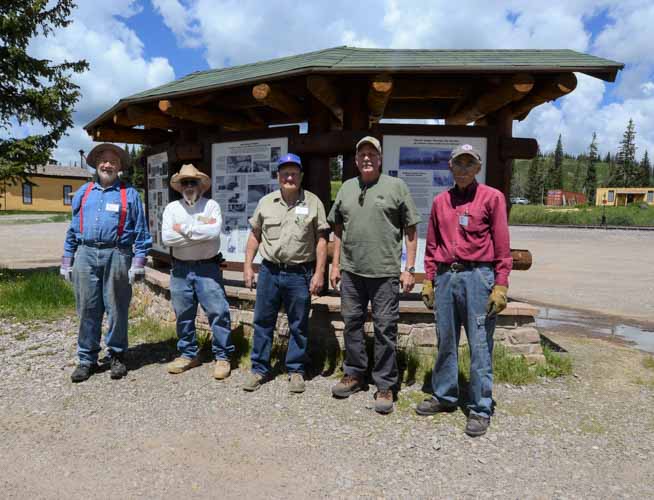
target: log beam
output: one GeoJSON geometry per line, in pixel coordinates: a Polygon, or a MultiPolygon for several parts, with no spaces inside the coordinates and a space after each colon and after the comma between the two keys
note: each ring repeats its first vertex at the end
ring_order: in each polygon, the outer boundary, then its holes
{"type": "Polygon", "coordinates": [[[328,109],[340,124],[342,127],[344,113],[339,94],[337,90],[327,78],[319,75],[311,75],[307,77],[307,87],[311,94],[328,109]]]}
{"type": "Polygon", "coordinates": [[[257,125],[239,114],[225,111],[209,111],[205,109],[196,108],[179,101],[165,100],[161,100],[158,104],[159,109],[164,113],[173,117],[190,121],[204,125],[213,126],[220,126],[228,130],[236,131],[240,130],[258,128],[257,125]]]}
{"type": "Polygon", "coordinates": [[[291,117],[302,118],[306,114],[303,106],[300,101],[290,95],[280,88],[273,87],[266,83],[262,83],[253,87],[252,92],[253,97],[261,104],[277,110],[291,117]]]}
{"type": "Polygon", "coordinates": [[[417,99],[421,100],[428,99],[457,99],[465,97],[470,87],[470,82],[456,79],[444,80],[440,79],[436,80],[395,79],[392,97],[393,100],[407,99],[417,99]]]}
{"type": "Polygon", "coordinates": [[[113,127],[99,127],[89,133],[94,141],[103,142],[123,143],[134,144],[156,144],[171,141],[174,135],[166,131],[154,130],[147,130],[113,127]]]}
{"type": "Polygon", "coordinates": [[[519,120],[523,120],[533,108],[544,103],[551,101],[568,94],[576,88],[577,82],[576,76],[572,73],[565,73],[557,76],[557,77],[544,80],[537,82],[532,91],[521,100],[511,105],[510,110],[513,117],[519,120]]]}
{"type": "Polygon", "coordinates": [[[165,115],[158,111],[148,109],[138,106],[128,106],[127,108],[114,114],[113,119],[113,123],[120,127],[144,126],[148,128],[167,129],[179,128],[190,124],[188,123],[165,115]]]}
{"type": "Polygon", "coordinates": [[[384,115],[384,111],[392,93],[393,89],[393,81],[391,76],[387,75],[379,75],[370,82],[367,99],[369,115],[369,126],[379,122],[384,115]]]}
{"type": "Polygon", "coordinates": [[[532,89],[534,85],[534,79],[530,75],[518,74],[509,79],[504,80],[498,85],[490,88],[484,92],[471,103],[461,108],[455,113],[449,116],[445,122],[449,125],[464,125],[477,120],[505,106],[510,103],[524,98],[532,89]]]}

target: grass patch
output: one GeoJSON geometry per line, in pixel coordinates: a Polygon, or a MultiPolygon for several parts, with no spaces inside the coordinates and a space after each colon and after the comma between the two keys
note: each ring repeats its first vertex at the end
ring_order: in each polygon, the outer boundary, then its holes
{"type": "Polygon", "coordinates": [[[644,368],[654,371],[654,356],[648,356],[644,358],[643,359],[642,363],[644,368]]]}
{"type": "Polygon", "coordinates": [[[26,340],[29,336],[27,332],[21,332],[14,337],[15,340],[20,341],[26,340]]]}
{"type": "Polygon", "coordinates": [[[149,317],[138,317],[129,326],[129,337],[130,341],[134,340],[143,343],[171,343],[173,347],[176,345],[177,337],[175,327],[168,325],[149,317]]]}
{"type": "Polygon", "coordinates": [[[400,391],[398,394],[397,409],[401,411],[410,411],[427,397],[427,395],[421,391],[400,391]]]}
{"type": "Polygon", "coordinates": [[[605,427],[599,422],[595,419],[591,417],[583,420],[580,424],[579,428],[582,433],[587,434],[594,435],[598,435],[605,434],[607,431],[605,427]]]}
{"type": "Polygon", "coordinates": [[[535,370],[537,375],[542,377],[555,378],[572,374],[572,359],[568,356],[562,355],[554,351],[549,346],[543,346],[543,352],[546,362],[545,364],[535,365],[535,370]]]}
{"type": "Polygon", "coordinates": [[[72,286],[61,278],[56,270],[21,272],[5,269],[0,269],[0,316],[16,318],[18,320],[38,319],[45,320],[51,320],[60,318],[74,311],[75,301],[72,286]]]}
{"type": "MultiPolygon", "coordinates": [[[[568,225],[600,225],[604,207],[596,206],[574,209],[567,207],[557,208],[540,205],[514,205],[511,210],[509,223],[514,224],[529,224],[568,225]]],[[[654,207],[640,208],[637,204],[624,207],[606,207],[605,211],[607,224],[617,226],[654,226],[654,207]]]]}
{"type": "Polygon", "coordinates": [[[338,191],[342,185],[342,181],[332,181],[334,180],[330,181],[331,185],[331,201],[334,201],[338,192],[338,191]]]}

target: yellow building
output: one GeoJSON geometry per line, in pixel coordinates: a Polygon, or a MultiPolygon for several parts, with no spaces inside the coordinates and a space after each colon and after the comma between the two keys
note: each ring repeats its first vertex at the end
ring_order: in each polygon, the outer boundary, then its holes
{"type": "Polygon", "coordinates": [[[605,188],[597,188],[596,193],[596,205],[600,206],[604,204],[607,206],[625,206],[632,203],[646,203],[650,205],[654,205],[654,187],[638,187],[634,188],[624,187],[609,187],[605,188]]]}
{"type": "Polygon", "coordinates": [[[91,179],[92,175],[86,169],[75,167],[67,167],[56,165],[37,166],[34,173],[29,176],[27,182],[16,181],[14,184],[7,182],[0,184],[0,211],[8,210],[66,212],[70,211],[73,195],[78,188],[91,179]]]}

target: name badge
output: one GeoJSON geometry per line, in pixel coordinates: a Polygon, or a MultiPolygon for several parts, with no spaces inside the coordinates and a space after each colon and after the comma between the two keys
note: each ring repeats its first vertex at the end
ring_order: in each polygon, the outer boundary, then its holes
{"type": "Polygon", "coordinates": [[[113,212],[119,212],[120,209],[120,205],[116,203],[107,203],[105,207],[106,211],[113,212]]]}
{"type": "Polygon", "coordinates": [[[460,225],[465,227],[468,226],[469,220],[469,216],[467,215],[460,215],[459,218],[459,223],[460,225]]]}
{"type": "Polygon", "coordinates": [[[295,209],[295,214],[298,215],[307,215],[309,214],[309,210],[308,207],[304,206],[297,206],[295,209]]]}

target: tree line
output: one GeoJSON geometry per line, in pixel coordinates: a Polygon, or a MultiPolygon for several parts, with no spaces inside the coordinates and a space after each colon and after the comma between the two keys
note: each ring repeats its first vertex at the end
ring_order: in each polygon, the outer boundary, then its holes
{"type": "Polygon", "coordinates": [[[559,135],[554,153],[543,154],[539,151],[536,157],[531,160],[527,172],[527,179],[521,178],[515,168],[512,186],[512,196],[525,196],[533,203],[541,203],[549,190],[563,189],[568,191],[581,192],[587,197],[589,204],[595,204],[596,187],[646,187],[654,185],[654,174],[647,150],[638,162],[636,158],[636,134],[634,121],[630,118],[617,151],[613,154],[607,152],[603,159],[599,155],[596,132],[594,132],[587,151],[575,157],[564,152],[562,135],[559,135]],[[598,176],[598,166],[603,162],[606,170],[600,182],[598,176]],[[564,170],[564,159],[573,164],[572,170],[564,170]],[[564,179],[564,172],[568,174],[568,179],[564,179]]]}

